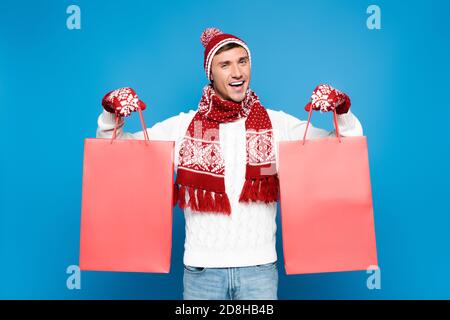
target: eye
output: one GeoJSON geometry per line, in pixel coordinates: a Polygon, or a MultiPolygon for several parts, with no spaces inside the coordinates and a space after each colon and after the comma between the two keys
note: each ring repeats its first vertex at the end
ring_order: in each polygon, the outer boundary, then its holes
{"type": "Polygon", "coordinates": [[[240,62],[240,63],[245,64],[247,63],[247,60],[246,59],[242,59],[240,62]]]}

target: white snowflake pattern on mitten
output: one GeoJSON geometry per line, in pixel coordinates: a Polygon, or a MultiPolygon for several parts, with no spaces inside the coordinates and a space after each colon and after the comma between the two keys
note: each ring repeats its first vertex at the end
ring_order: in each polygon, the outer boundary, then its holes
{"type": "Polygon", "coordinates": [[[139,99],[137,95],[132,88],[121,88],[111,92],[106,99],[109,103],[111,103],[116,112],[121,116],[127,117],[133,112],[139,110],[139,99]]]}
{"type": "Polygon", "coordinates": [[[311,103],[313,110],[320,110],[320,112],[326,112],[334,110],[334,109],[345,101],[344,94],[340,91],[326,84],[324,84],[316,87],[311,97],[311,103]]]}

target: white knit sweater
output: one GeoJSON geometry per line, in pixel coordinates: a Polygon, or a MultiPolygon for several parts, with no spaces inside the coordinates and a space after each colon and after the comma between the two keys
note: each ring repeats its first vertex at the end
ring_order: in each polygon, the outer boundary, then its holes
{"type": "MultiPolygon", "coordinates": [[[[184,264],[193,266],[208,267],[238,267],[269,263],[277,260],[276,245],[276,218],[277,208],[276,204],[267,205],[263,203],[239,203],[238,199],[244,183],[246,163],[245,118],[232,122],[220,124],[220,143],[225,163],[225,188],[230,200],[232,213],[228,216],[223,214],[211,213],[197,213],[188,208],[184,210],[186,235],[184,249],[184,264]]],[[[147,129],[150,139],[175,141],[174,161],[175,173],[177,169],[179,148],[188,126],[195,114],[194,109],[162,121],[147,129]]],[[[284,140],[298,140],[302,139],[307,122],[296,118],[284,112],[267,109],[273,128],[276,145],[276,158],[278,159],[278,142],[284,140]]],[[[359,136],[363,135],[362,127],[358,119],[350,112],[338,116],[338,123],[341,136],[359,136]]],[[[114,115],[103,111],[98,118],[97,138],[111,138],[115,122],[114,115]]],[[[312,139],[335,135],[335,131],[327,131],[310,125],[308,129],[307,138],[312,139]]],[[[144,139],[143,131],[132,133],[122,131],[124,122],[122,118],[117,134],[117,138],[128,139],[144,139]]]]}

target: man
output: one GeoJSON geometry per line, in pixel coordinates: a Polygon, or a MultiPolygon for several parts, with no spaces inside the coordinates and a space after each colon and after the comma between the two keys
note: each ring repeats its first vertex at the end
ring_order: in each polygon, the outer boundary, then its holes
{"type": "MultiPolygon", "coordinates": [[[[177,174],[178,204],[184,211],[186,223],[186,232],[184,258],[184,299],[277,299],[278,275],[276,245],[276,212],[279,195],[277,169],[277,142],[284,140],[301,140],[307,123],[281,111],[276,111],[263,107],[257,95],[250,89],[251,71],[251,55],[247,44],[237,37],[210,27],[202,33],[201,40],[204,47],[204,65],[207,77],[211,83],[205,87],[197,110],[191,110],[158,123],[147,131],[150,139],[175,141],[175,166],[177,174]]],[[[103,104],[109,112],[105,111],[99,116],[97,138],[110,138],[115,125],[115,112],[118,116],[118,137],[125,139],[143,139],[143,132],[132,133],[122,132],[123,118],[139,107],[145,107],[130,88],[132,99],[120,99],[120,89],[106,94],[103,104]]],[[[349,111],[350,101],[345,94],[325,85],[317,88],[308,108],[325,111],[337,110],[340,133],[344,137],[362,135],[362,127],[357,118],[349,111]]],[[[335,135],[334,130],[330,132],[309,125],[307,138],[312,139],[335,135]]]]}

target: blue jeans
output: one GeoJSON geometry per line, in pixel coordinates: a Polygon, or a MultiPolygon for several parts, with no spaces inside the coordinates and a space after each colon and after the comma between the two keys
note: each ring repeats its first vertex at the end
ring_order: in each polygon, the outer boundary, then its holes
{"type": "Polygon", "coordinates": [[[184,265],[183,285],[184,285],[183,300],[277,300],[278,278],[277,261],[271,263],[247,267],[212,268],[196,267],[184,265]]]}

